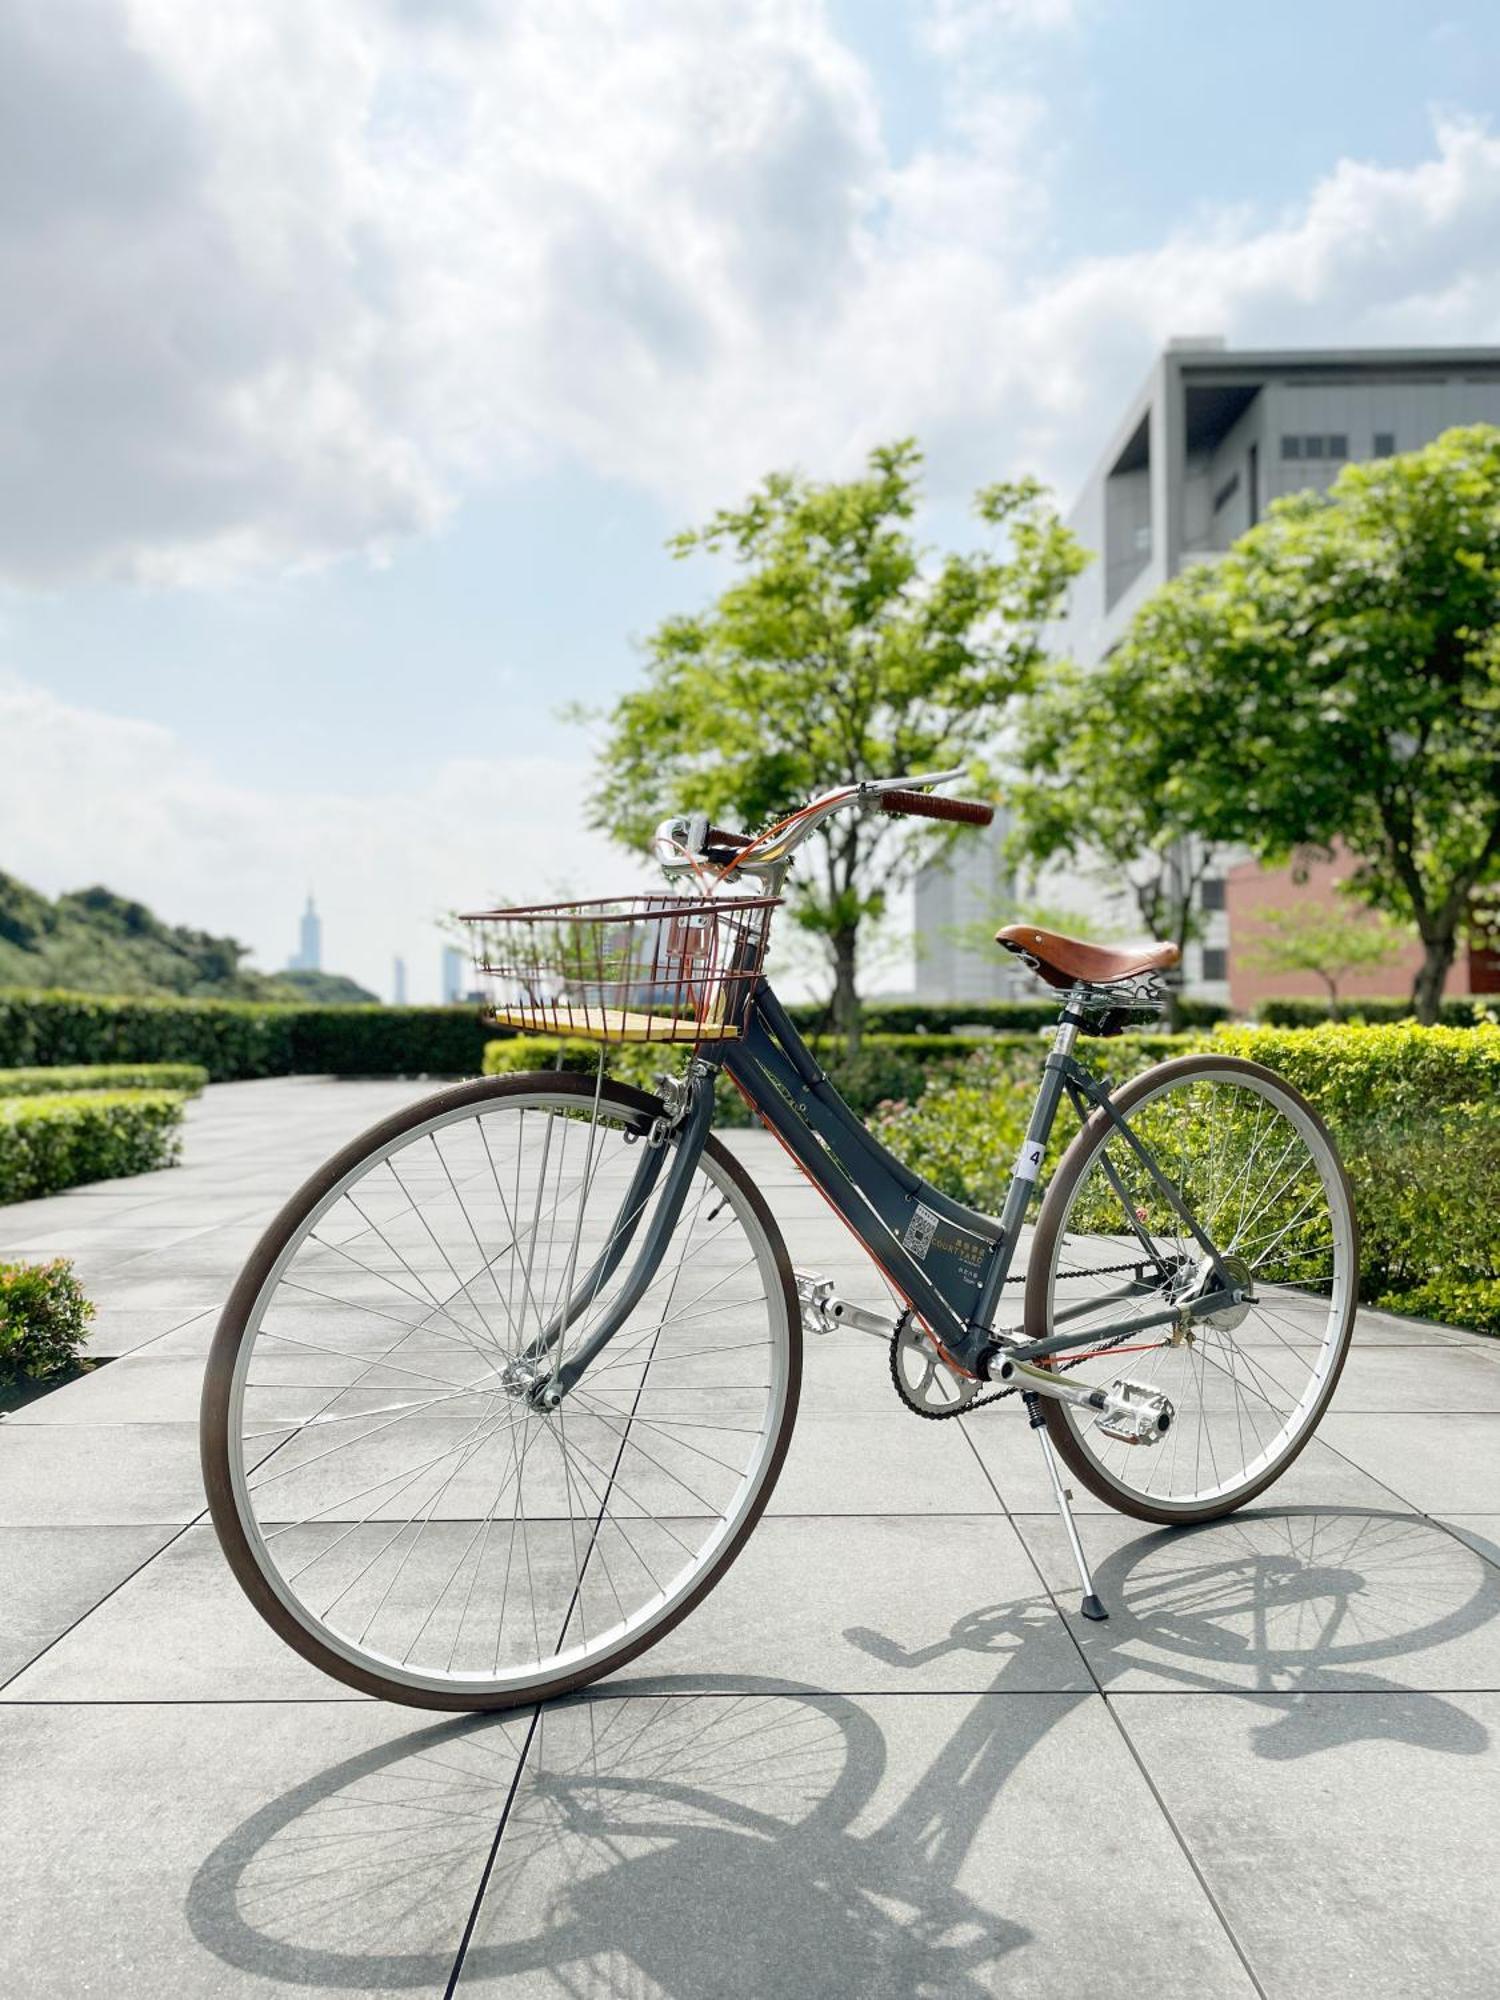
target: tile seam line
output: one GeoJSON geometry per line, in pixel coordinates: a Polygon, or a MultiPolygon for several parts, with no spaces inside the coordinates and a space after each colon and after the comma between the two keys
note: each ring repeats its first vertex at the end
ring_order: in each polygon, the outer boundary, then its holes
{"type": "MultiPolygon", "coordinates": [[[[179,1540],[194,1523],[189,1521],[177,1528],[160,1547],[133,1568],[109,1590],[13,1674],[0,1681],[0,1698],[4,1690],[41,1661],[59,1644],[68,1637],[179,1540]]],[[[79,1525],[86,1527],[149,1527],[170,1524],[91,1523],[79,1525]]],[[[0,1702],[0,1706],[21,1706],[21,1702],[0,1702]]]]}
{"type": "Polygon", "coordinates": [[[1103,1689],[1087,1652],[1062,1609],[1026,1537],[1019,1528],[1011,1510],[980,1452],[966,1424],[960,1420],[958,1426],[960,1433],[978,1465],[982,1476],[990,1487],[1016,1539],[1020,1544],[1041,1588],[1072,1645],[1088,1681],[1088,1690],[1103,1695],[1103,1689]]]}
{"type": "MultiPolygon", "coordinates": [[[[836,1700],[920,1702],[994,1700],[1008,1702],[1054,1701],[1076,1704],[1080,1696],[1100,1691],[1091,1687],[1049,1689],[939,1688],[929,1689],[766,1687],[738,1688],[651,1687],[557,1698],[546,1706],[548,1712],[608,1703],[733,1701],[756,1700],[805,1703],[811,1695],[836,1700]]],[[[277,1708],[297,1707],[313,1711],[340,1706],[377,1708],[399,1716],[437,1715],[440,1711],[387,1702],[373,1696],[335,1694],[330,1696],[132,1697],[89,1699],[74,1697],[18,1697],[0,1700],[0,1719],[9,1711],[46,1710],[277,1708]]],[[[1285,1703],[1289,1695],[1261,1689],[1120,1688],[1101,1696],[1107,1702],[1127,1703],[1160,1699],[1285,1703]]],[[[1401,1687],[1385,1689],[1324,1689],[1294,1692],[1296,1701],[1311,1704],[1333,1701],[1394,1699],[1421,1692],[1439,1696],[1500,1696],[1500,1687],[1434,1688],[1401,1687]]],[[[494,1719],[520,1711],[485,1711],[494,1719]]]]}
{"type": "Polygon", "coordinates": [[[453,2000],[461,1979],[468,1952],[488,1890],[508,1822],[538,1731],[544,1706],[539,1703],[532,1707],[530,1719],[501,1811],[491,1846],[482,1867],[474,1898],[458,1943],[455,1957],[444,1992],[443,2000],[453,2000]]]}
{"type": "Polygon", "coordinates": [[[1079,1654],[1105,1710],[1138,1771],[1161,1818],[1183,1856],[1208,1905],[1259,2000],[1269,1999],[1224,1911],[1183,1838],[1182,1833],[1111,1703],[1077,1634],[1061,1608],[1025,1536],[1018,1529],[966,1426],[959,1424],[963,1434],[1002,1505],[1013,1531],[1026,1549],[1042,1587],[1079,1654]]]}
{"type": "Polygon", "coordinates": [[[1259,2000],[1270,1999],[1227,1915],[1142,1757],[1110,1695],[1103,1694],[1103,1705],[1206,1899],[1209,1904],[1259,2000]]]}
{"type": "MultiPolygon", "coordinates": [[[[980,1699],[1077,1701],[1079,1696],[1101,1692],[1093,1683],[1070,1688],[1009,1688],[996,1691],[992,1683],[983,1687],[896,1688],[803,1686],[723,1688],[686,1686],[671,1688],[645,1686],[612,1693],[559,1697],[544,1706],[550,1711],[589,1703],[641,1701],[645,1702],[760,1699],[804,1702],[812,1696],[840,1700],[975,1700],[980,1699]]],[[[265,1707],[300,1706],[314,1709],[340,1705],[374,1706],[401,1715],[442,1713],[418,1704],[403,1704],[358,1694],[268,1696],[258,1694],[226,1697],[200,1696],[0,1697],[0,1715],[13,1708],[59,1709],[265,1707]]],[[[1142,1694],[1239,1695],[1249,1690],[1140,1690],[1142,1694]]],[[[1500,1693],[1500,1689],[1446,1689],[1434,1692],[1469,1694],[1500,1693]]],[[[475,1712],[499,1716],[524,1712],[518,1709],[475,1712]]],[[[1313,1700],[1339,1692],[1331,1689],[1306,1697],[1313,1700]]],[[[1362,1690],[1373,1695],[1411,1690],[1362,1690]]]]}

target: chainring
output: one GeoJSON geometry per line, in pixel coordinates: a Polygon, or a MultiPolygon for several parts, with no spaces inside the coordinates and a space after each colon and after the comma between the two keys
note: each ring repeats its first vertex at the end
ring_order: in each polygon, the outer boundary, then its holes
{"type": "Polygon", "coordinates": [[[932,1421],[951,1418],[1015,1392],[1012,1387],[981,1396],[982,1385],[977,1379],[959,1374],[945,1362],[925,1328],[908,1311],[898,1325],[889,1345],[890,1366],[893,1384],[902,1403],[915,1414],[932,1421]]]}

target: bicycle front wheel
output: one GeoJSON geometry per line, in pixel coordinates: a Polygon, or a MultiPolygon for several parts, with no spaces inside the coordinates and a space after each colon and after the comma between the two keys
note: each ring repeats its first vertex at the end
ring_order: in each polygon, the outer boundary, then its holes
{"type": "Polygon", "coordinates": [[[1049,1434],[1072,1471],[1096,1495],[1125,1513],[1162,1523],[1210,1520],[1242,1505],[1276,1480],[1309,1440],[1335,1388],[1351,1335],[1357,1300],[1357,1234],[1348,1182],[1327,1129],[1307,1101],[1268,1069],[1242,1059],[1201,1055],[1166,1062],[1126,1085],[1112,1100],[1246,1296],[1222,1310],[1199,1316],[1192,1301],[1212,1288],[1211,1259],[1127,1138],[1102,1112],[1094,1112],[1063,1157],[1042,1204],[1027,1270],[1024,1330],[1029,1341],[1064,1333],[1091,1336],[1074,1361],[1065,1350],[1052,1363],[1082,1383],[1102,1386],[1123,1376],[1167,1397],[1174,1410],[1170,1430],[1155,1442],[1132,1442],[1110,1433],[1104,1418],[1049,1398],[1042,1401],[1049,1434]],[[1119,1324],[1175,1306],[1179,1321],[1121,1338],[1119,1324]]]}
{"type": "Polygon", "coordinates": [[[770,1211],[740,1165],[710,1137],[650,1288],[560,1406],[547,1413],[524,1395],[535,1368],[511,1366],[571,1300],[571,1317],[543,1372],[573,1352],[620,1294],[661,1192],[635,1177],[661,1101],[634,1090],[561,1074],[457,1085],[374,1127],[315,1174],[271,1225],[236,1285],[214,1339],[203,1396],[201,1451],[213,1519],[231,1566],[255,1605],[289,1644],[340,1681],[390,1699],[439,1708],[494,1709],[558,1695],[616,1669],[672,1628],[727,1570],[770,1496],[790,1439],[800,1384],[800,1315],[789,1260],[770,1211]],[[606,1252],[627,1236],[631,1246],[616,1266],[606,1252]]]}

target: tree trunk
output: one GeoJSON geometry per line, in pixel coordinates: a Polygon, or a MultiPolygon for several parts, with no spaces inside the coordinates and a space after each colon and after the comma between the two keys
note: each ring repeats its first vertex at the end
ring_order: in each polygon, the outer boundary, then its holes
{"type": "Polygon", "coordinates": [[[856,985],[857,933],[853,927],[842,927],[831,933],[831,947],[834,961],[835,979],[833,998],[833,1013],[836,1026],[845,1038],[847,1051],[851,1056],[858,1053],[861,1034],[861,1007],[856,985]]]}
{"type": "Polygon", "coordinates": [[[1450,932],[1445,935],[1423,938],[1424,952],[1423,962],[1415,978],[1412,995],[1414,1011],[1419,1022],[1430,1026],[1437,1022],[1447,977],[1456,955],[1456,935],[1450,932]]]}

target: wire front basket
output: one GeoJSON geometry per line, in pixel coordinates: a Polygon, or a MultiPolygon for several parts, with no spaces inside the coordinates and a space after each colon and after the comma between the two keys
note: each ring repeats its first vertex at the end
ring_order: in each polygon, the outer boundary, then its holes
{"type": "Polygon", "coordinates": [[[708,898],[660,893],[470,913],[463,920],[473,928],[476,967],[490,984],[493,1017],[498,1025],[524,1031],[599,1041],[696,1044],[738,1037],[750,988],[762,969],[776,897],[708,898]]]}

